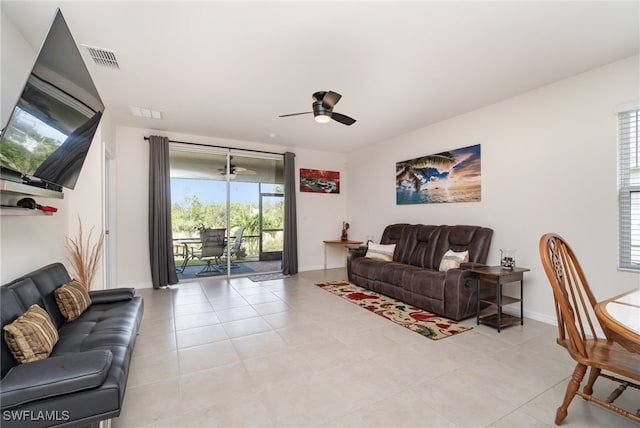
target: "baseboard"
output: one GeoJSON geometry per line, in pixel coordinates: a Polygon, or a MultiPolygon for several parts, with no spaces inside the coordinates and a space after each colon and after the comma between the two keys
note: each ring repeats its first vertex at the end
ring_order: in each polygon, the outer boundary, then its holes
{"type": "Polygon", "coordinates": [[[142,289],[149,288],[153,288],[153,286],[151,282],[143,282],[141,283],[134,283],[122,284],[118,285],[118,287],[129,288],[142,289]]]}
{"type": "Polygon", "coordinates": [[[555,316],[550,316],[550,315],[529,310],[524,310],[524,317],[538,321],[548,324],[556,326],[557,324],[557,320],[555,316]]]}
{"type": "MultiPolygon", "coordinates": [[[[555,326],[557,326],[557,321],[556,317],[534,311],[526,310],[524,312],[524,317],[530,319],[538,321],[555,326]]],[[[594,325],[597,337],[606,337],[603,331],[598,325],[594,325]]],[[[505,312],[518,317],[518,313],[515,309],[509,310],[505,307],[504,313],[505,312]]]]}
{"type": "MultiPolygon", "coordinates": [[[[319,265],[317,266],[311,266],[299,267],[299,271],[302,272],[311,271],[315,271],[324,270],[324,265],[319,265]]],[[[344,264],[339,264],[337,265],[327,265],[327,270],[332,269],[346,269],[346,265],[344,264]]]]}

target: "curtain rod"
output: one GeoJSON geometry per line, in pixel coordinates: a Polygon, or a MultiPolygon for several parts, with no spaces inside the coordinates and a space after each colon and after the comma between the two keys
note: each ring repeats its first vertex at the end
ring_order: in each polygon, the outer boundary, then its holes
{"type": "MultiPolygon", "coordinates": [[[[242,149],[226,146],[212,145],[200,143],[186,142],[183,141],[169,140],[170,143],[177,143],[190,145],[206,147],[217,148],[232,150],[238,150],[257,153],[277,155],[284,156],[284,153],[265,151],[250,149],[242,149]]],[[[145,136],[143,140],[149,140],[149,136],[145,136]]]]}

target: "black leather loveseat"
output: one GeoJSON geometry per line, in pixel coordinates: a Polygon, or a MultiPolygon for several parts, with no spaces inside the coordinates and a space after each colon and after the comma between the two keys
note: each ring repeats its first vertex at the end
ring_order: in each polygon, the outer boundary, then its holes
{"type": "Polygon", "coordinates": [[[392,224],[385,228],[380,243],[388,245],[395,244],[392,260],[388,261],[366,257],[367,247],[362,247],[349,250],[347,262],[348,278],[352,283],[389,296],[431,312],[457,321],[477,314],[477,286],[472,274],[464,268],[484,264],[487,258],[493,233],[492,229],[476,226],[465,226],[392,224]],[[456,252],[468,251],[468,262],[461,264],[460,268],[455,268],[444,271],[439,270],[443,257],[449,250],[456,252]]]}
{"type": "Polygon", "coordinates": [[[143,311],[143,299],[134,295],[134,290],[125,288],[95,291],[90,291],[91,305],[75,320],[68,322],[59,310],[55,299],[54,290],[71,280],[64,266],[56,262],[0,287],[0,311],[2,326],[12,322],[35,303],[46,310],[58,332],[59,339],[48,358],[37,361],[20,364],[15,360],[5,341],[1,339],[1,377],[0,383],[1,427],[45,427],[53,426],[76,427],[118,416],[122,407],[130,362],[143,311]]]}

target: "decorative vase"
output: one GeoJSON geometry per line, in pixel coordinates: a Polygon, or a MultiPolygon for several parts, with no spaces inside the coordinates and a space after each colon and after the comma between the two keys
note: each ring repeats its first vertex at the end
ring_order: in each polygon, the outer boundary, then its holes
{"type": "Polygon", "coordinates": [[[348,235],[349,223],[345,222],[343,222],[341,234],[341,240],[344,241],[348,240],[348,235]]]}
{"type": "Polygon", "coordinates": [[[512,269],[514,268],[516,263],[515,260],[515,256],[516,250],[514,249],[500,249],[501,255],[501,267],[505,269],[512,269]]]}

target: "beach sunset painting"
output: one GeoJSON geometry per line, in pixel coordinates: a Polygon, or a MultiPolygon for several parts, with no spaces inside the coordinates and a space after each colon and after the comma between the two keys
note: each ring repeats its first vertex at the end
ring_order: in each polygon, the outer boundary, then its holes
{"type": "Polygon", "coordinates": [[[396,163],[396,205],[457,202],[477,202],[481,200],[481,146],[478,144],[449,151],[421,157],[396,163]]]}

